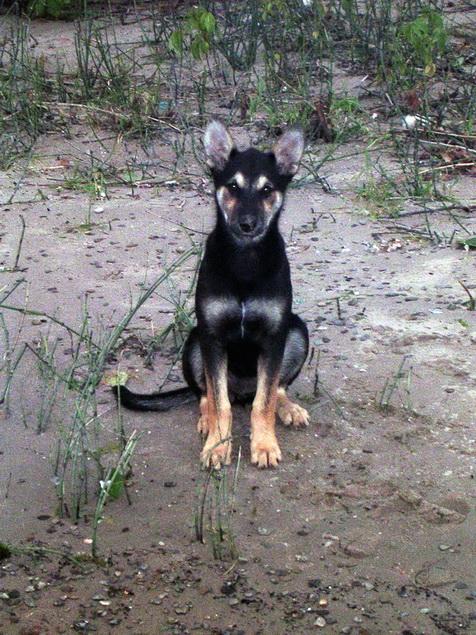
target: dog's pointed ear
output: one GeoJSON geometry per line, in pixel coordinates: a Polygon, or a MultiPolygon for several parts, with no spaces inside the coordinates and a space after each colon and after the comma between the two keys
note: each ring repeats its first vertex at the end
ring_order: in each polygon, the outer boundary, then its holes
{"type": "Polygon", "coordinates": [[[302,130],[297,127],[293,127],[286,130],[277,141],[273,148],[273,152],[275,156],[279,173],[283,175],[293,176],[297,172],[304,149],[304,135],[302,130]]]}
{"type": "Polygon", "coordinates": [[[212,120],[208,125],[205,131],[204,138],[204,144],[207,161],[208,166],[219,171],[223,169],[234,147],[234,143],[232,138],[226,127],[220,122],[216,120],[212,120]]]}

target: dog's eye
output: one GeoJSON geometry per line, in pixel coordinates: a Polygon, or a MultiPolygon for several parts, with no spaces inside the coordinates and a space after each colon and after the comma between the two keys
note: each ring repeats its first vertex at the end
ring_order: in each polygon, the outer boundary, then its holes
{"type": "Polygon", "coordinates": [[[235,181],[231,181],[227,186],[230,192],[236,193],[239,191],[239,187],[237,183],[235,181]]]}
{"type": "Polygon", "coordinates": [[[261,190],[262,195],[266,197],[267,197],[272,193],[273,189],[270,185],[265,185],[261,190]]]}

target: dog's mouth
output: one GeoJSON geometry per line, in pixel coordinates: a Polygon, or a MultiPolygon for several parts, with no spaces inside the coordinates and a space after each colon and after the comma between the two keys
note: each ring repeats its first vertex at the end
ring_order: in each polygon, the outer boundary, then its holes
{"type": "Polygon", "coordinates": [[[257,242],[264,237],[265,232],[264,230],[252,233],[246,233],[244,234],[239,232],[235,232],[235,237],[242,243],[250,243],[257,242]]]}
{"type": "Polygon", "coordinates": [[[232,231],[236,238],[243,242],[250,242],[258,240],[265,234],[266,228],[264,225],[259,225],[255,227],[245,223],[241,223],[232,226],[232,231]]]}

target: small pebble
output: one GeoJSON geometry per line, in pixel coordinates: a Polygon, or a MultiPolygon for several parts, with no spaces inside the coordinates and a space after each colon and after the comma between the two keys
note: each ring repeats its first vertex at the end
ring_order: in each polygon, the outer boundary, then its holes
{"type": "Polygon", "coordinates": [[[234,581],[227,581],[222,585],[221,589],[221,593],[225,595],[232,595],[236,590],[236,582],[234,581]]]}
{"type": "Polygon", "coordinates": [[[86,633],[94,631],[97,631],[96,627],[87,620],[81,620],[79,621],[74,623],[73,625],[73,629],[78,632],[82,632],[86,633]]]}
{"type": "Polygon", "coordinates": [[[324,617],[318,616],[320,617],[317,617],[314,623],[314,626],[321,628],[325,627],[327,623],[324,617]]]}

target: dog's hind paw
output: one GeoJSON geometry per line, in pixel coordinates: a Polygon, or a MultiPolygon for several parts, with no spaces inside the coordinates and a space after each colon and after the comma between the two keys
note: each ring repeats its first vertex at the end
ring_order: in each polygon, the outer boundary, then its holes
{"type": "Polygon", "coordinates": [[[203,415],[199,417],[197,424],[197,428],[198,432],[202,435],[207,435],[209,430],[208,417],[207,415],[203,415]]]}
{"type": "Polygon", "coordinates": [[[283,424],[287,426],[300,427],[309,425],[309,415],[308,411],[297,404],[290,401],[285,405],[287,406],[278,407],[277,410],[278,415],[283,424]]]}
{"type": "Polygon", "coordinates": [[[197,425],[197,429],[199,433],[205,436],[208,435],[209,430],[208,409],[208,401],[206,396],[202,395],[200,399],[200,416],[197,425]]]}
{"type": "Polygon", "coordinates": [[[309,425],[309,415],[308,411],[296,403],[292,402],[287,396],[284,390],[281,389],[278,393],[277,413],[279,418],[285,426],[301,427],[309,425]]]}

